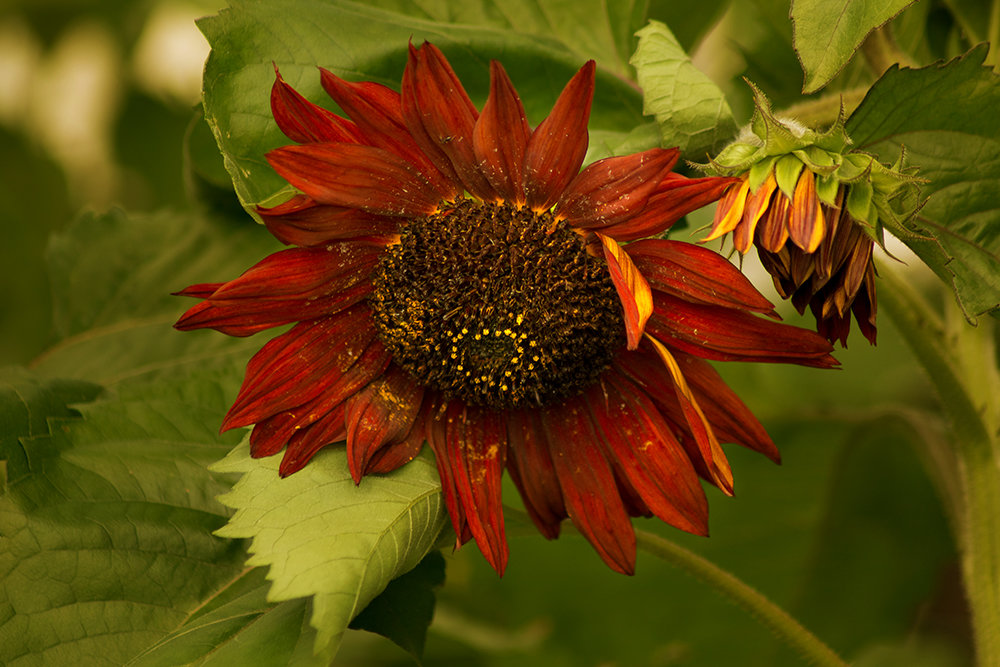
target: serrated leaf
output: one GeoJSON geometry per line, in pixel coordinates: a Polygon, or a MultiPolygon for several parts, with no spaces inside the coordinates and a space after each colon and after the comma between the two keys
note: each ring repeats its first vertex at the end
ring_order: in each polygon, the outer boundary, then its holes
{"type": "Polygon", "coordinates": [[[98,385],[84,381],[63,379],[45,380],[24,369],[16,367],[0,368],[0,466],[0,492],[30,473],[31,466],[28,452],[21,439],[38,439],[48,437],[53,426],[60,422],[78,417],[79,413],[70,406],[94,400],[103,389],[98,385]]]}
{"type": "Polygon", "coordinates": [[[953,289],[963,310],[972,318],[1000,306],[1000,116],[993,112],[1000,104],[1000,77],[982,64],[989,48],[983,44],[957,59],[919,69],[890,69],[871,90],[848,122],[848,132],[862,150],[878,154],[882,162],[892,162],[904,148],[909,163],[919,167],[918,176],[928,181],[921,190],[929,198],[911,230],[917,237],[903,240],[953,289]]]}
{"type": "MultiPolygon", "coordinates": [[[[210,380],[179,376],[176,381],[124,388],[76,408],[82,418],[58,421],[59,428],[20,439],[30,470],[9,485],[0,503],[0,664],[77,664],[95,661],[120,665],[176,626],[243,568],[244,552],[240,544],[213,537],[210,532],[224,523],[226,510],[214,497],[229,487],[225,480],[207,471],[207,464],[231,446],[233,436],[219,437],[211,425],[220,406],[210,397],[219,393],[210,380]]],[[[10,410],[9,396],[3,396],[5,413],[10,410]]]]}
{"type": "Polygon", "coordinates": [[[232,279],[280,245],[265,230],[247,218],[241,223],[201,218],[190,212],[168,212],[131,216],[117,209],[104,214],[85,214],[51,240],[47,257],[59,343],[35,362],[34,368],[52,377],[74,377],[107,384],[130,376],[228,355],[244,358],[261,344],[255,341],[235,340],[205,332],[183,334],[172,329],[172,324],[194,301],[169,294],[191,284],[232,279]]]}
{"type": "MultiPolygon", "coordinates": [[[[242,2],[198,23],[212,47],[205,71],[205,112],[244,206],[271,200],[279,193],[288,191],[287,183],[271,170],[263,157],[269,150],[289,143],[270,117],[269,96],[277,63],[286,81],[309,99],[328,108],[336,108],[321,89],[317,65],[353,80],[372,80],[398,89],[410,42],[432,41],[445,52],[474,102],[481,105],[488,94],[488,61],[496,58],[503,63],[521,95],[530,122],[538,123],[547,115],[559,92],[583,63],[578,44],[571,48],[541,28],[539,33],[520,32],[518,18],[525,12],[531,12],[527,30],[556,21],[560,15],[541,10],[573,2],[481,3],[484,24],[443,23],[415,17],[416,10],[408,3],[385,3],[408,14],[342,0],[277,0],[242,2]]],[[[600,130],[627,131],[642,122],[640,98],[632,86],[608,70],[599,68],[590,126],[600,130]]],[[[632,21],[636,10],[626,3],[623,9],[603,9],[615,36],[632,21]]],[[[424,2],[425,16],[459,16],[463,13],[439,3],[424,2]]],[[[600,53],[587,55],[602,57],[611,42],[604,41],[600,53]]],[[[573,22],[567,21],[561,29],[574,31],[573,22]]],[[[620,38],[611,38],[617,53],[620,38]]],[[[570,16],[583,15],[578,7],[570,16]]]]}
{"type": "Polygon", "coordinates": [[[278,476],[279,457],[251,459],[246,441],[212,468],[220,472],[244,473],[239,482],[220,500],[237,511],[227,525],[216,533],[222,537],[251,538],[249,565],[269,566],[270,602],[313,597],[312,627],[317,630],[315,652],[335,651],[351,620],[395,578],[412,569],[431,550],[446,519],[435,465],[424,457],[387,476],[367,476],[358,487],[352,481],[343,449],[326,448],[300,472],[283,479],[278,476]]]}
{"type": "Polygon", "coordinates": [[[242,664],[316,666],[330,665],[332,654],[313,655],[314,632],[308,625],[310,606],[308,600],[298,599],[274,605],[266,600],[268,587],[262,568],[253,568],[244,572],[204,606],[187,622],[170,635],[157,642],[146,651],[127,663],[129,667],[172,667],[176,665],[221,666],[242,664]]]}
{"type": "Polygon", "coordinates": [[[636,69],[638,82],[644,93],[643,112],[655,118],[660,128],[662,146],[677,146],[688,159],[705,160],[707,153],[734,134],[736,129],[731,110],[722,92],[706,75],[696,68],[666,25],[652,20],[648,25],[638,32],[639,45],[630,62],[636,69]]]}
{"type": "Polygon", "coordinates": [[[866,36],[901,12],[916,0],[883,0],[879,3],[866,0],[793,0],[791,7],[794,47],[806,76],[802,93],[811,93],[820,89],[836,76],[851,59],[866,36]]]}

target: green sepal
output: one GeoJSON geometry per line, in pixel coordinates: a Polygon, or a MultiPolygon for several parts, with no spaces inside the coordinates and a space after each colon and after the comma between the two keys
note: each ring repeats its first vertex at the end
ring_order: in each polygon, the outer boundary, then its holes
{"type": "Polygon", "coordinates": [[[819,175],[816,180],[816,192],[819,200],[828,206],[835,207],[836,203],[836,196],[840,187],[840,183],[834,174],[819,175]]]}
{"type": "Polygon", "coordinates": [[[750,192],[755,192],[761,187],[771,172],[775,163],[779,159],[776,155],[757,162],[750,167],[748,176],[750,192]]]}
{"type": "Polygon", "coordinates": [[[780,158],[775,165],[775,175],[778,187],[790,200],[793,196],[795,187],[799,177],[804,167],[803,162],[791,153],[780,158]]]}

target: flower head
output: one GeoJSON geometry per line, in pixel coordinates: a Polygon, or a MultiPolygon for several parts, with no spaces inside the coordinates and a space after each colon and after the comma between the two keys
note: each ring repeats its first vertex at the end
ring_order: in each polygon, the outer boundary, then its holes
{"type": "Polygon", "coordinates": [[[705,360],[781,361],[824,368],[835,364],[828,341],[811,332],[772,321],[773,308],[730,263],[705,248],[652,238],[688,212],[717,199],[733,179],[689,179],[671,172],[678,151],[659,149],[597,161],[582,170],[596,66],[590,61],[569,81],[548,117],[532,130],[513,85],[499,63],[491,63],[491,92],[481,112],[473,105],[440,49],[411,46],[400,93],[374,83],[351,83],[321,69],[322,84],[350,120],[306,101],[277,75],[270,100],[277,125],[296,145],[275,149],[266,158],[301,194],[278,206],[257,211],[277,238],[296,247],[274,253],[229,283],[192,286],[181,293],[203,299],[176,323],[181,330],[208,327],[239,337],[294,322],[254,355],[223,429],[252,425],[251,452],[259,458],[285,450],[279,472],[291,475],[326,445],[345,440],[353,479],[396,469],[416,456],[426,440],[434,452],[458,545],[473,539],[498,573],[508,562],[501,499],[501,475],[507,469],[538,529],[553,539],[568,516],[613,569],[633,572],[636,543],[629,516],[653,515],[689,533],[707,534],[707,504],[699,476],[730,494],[734,481],[719,441],[741,443],[777,461],[777,449],[753,415],[705,360]]]}
{"type": "Polygon", "coordinates": [[[780,296],[790,300],[801,315],[808,305],[816,319],[818,332],[832,342],[838,340],[846,346],[853,316],[862,334],[874,345],[876,341],[876,312],[874,243],[882,243],[883,225],[889,223],[894,231],[903,231],[902,223],[914,209],[915,179],[898,164],[889,168],[865,153],[848,151],[850,143],[841,119],[824,133],[817,133],[792,120],[775,117],[764,95],[755,88],[756,112],[747,132],[715,158],[707,170],[713,173],[739,177],[719,203],[707,241],[732,233],[734,248],[744,254],[754,245],[780,296]]]}

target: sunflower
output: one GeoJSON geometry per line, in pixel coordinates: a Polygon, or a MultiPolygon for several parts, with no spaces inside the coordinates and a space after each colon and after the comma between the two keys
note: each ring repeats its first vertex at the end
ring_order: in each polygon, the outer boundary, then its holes
{"type": "Polygon", "coordinates": [[[731,232],[735,249],[744,254],[755,246],[762,264],[770,275],[780,296],[789,300],[801,315],[808,307],[815,318],[818,332],[832,342],[839,340],[845,347],[851,327],[852,314],[862,334],[873,346],[876,342],[876,271],[873,257],[874,241],[852,216],[846,203],[850,193],[850,185],[839,185],[831,203],[825,203],[816,195],[816,174],[804,166],[790,197],[781,191],[772,172],[756,191],[751,191],[747,175],[729,190],[718,205],[708,241],[731,232]]]}
{"type": "Polygon", "coordinates": [[[679,151],[658,149],[597,161],[583,169],[596,64],[589,62],[569,81],[548,117],[533,129],[502,65],[492,61],[490,93],[481,112],[474,106],[442,52],[428,43],[410,48],[400,93],[375,83],[350,83],[321,68],[321,84],[349,119],[312,104],[286,84],[277,71],[270,101],[276,124],[296,144],[272,150],[266,159],[300,194],[259,214],[275,237],[295,247],[276,252],[228,283],[194,285],[180,293],[204,299],[180,318],[177,329],[211,328],[238,337],[293,323],[256,353],[222,429],[254,425],[250,440],[253,457],[271,456],[284,449],[279,474],[292,475],[328,444],[346,441],[349,469],[358,484],[366,474],[390,472],[416,457],[425,442],[433,449],[458,547],[473,538],[489,563],[502,575],[508,559],[501,499],[501,477],[506,468],[541,534],[554,539],[568,517],[613,570],[633,573],[636,547],[630,516],[655,516],[687,532],[707,535],[707,502],[699,477],[731,495],[734,479],[719,441],[740,443],[778,461],[778,451],[758,421],[705,360],[785,362],[817,367],[832,367],[831,344],[813,332],[772,321],[773,307],[732,265],[708,249],[681,242],[646,238],[660,233],[685,214],[719,198],[733,178],[689,179],[671,172],[679,151]]]}

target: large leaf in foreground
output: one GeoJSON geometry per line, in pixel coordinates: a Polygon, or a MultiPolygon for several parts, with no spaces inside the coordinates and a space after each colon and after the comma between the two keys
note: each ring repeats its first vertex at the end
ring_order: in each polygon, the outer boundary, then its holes
{"type": "MultiPolygon", "coordinates": [[[[489,89],[488,60],[500,59],[520,92],[529,120],[536,125],[548,114],[559,92],[583,63],[584,57],[553,37],[499,29],[492,24],[442,23],[342,0],[273,0],[241,2],[198,23],[213,48],[205,69],[205,114],[221,149],[238,195],[245,205],[272,200],[289,192],[289,186],[267,165],[264,155],[271,149],[289,143],[270,117],[269,98],[276,63],[286,81],[309,99],[324,106],[336,108],[320,87],[317,65],[352,80],[373,80],[398,89],[407,56],[408,42],[432,41],[445,52],[473,100],[481,106],[489,89]]],[[[600,66],[590,126],[595,129],[627,132],[642,121],[641,100],[635,87],[600,66]]]]}
{"type": "Polygon", "coordinates": [[[814,92],[828,83],[851,59],[862,42],[868,34],[888,21],[915,1],[913,0],[882,0],[876,3],[865,0],[793,0],[791,10],[794,46],[805,73],[804,93],[814,92]]]}
{"type": "Polygon", "coordinates": [[[677,146],[691,160],[705,160],[707,152],[734,134],[736,127],[731,111],[721,90],[703,73],[697,69],[667,26],[657,21],[652,21],[638,33],[640,43],[630,63],[636,68],[638,81],[644,92],[644,113],[654,117],[659,127],[662,146],[677,146]]]}
{"type": "Polygon", "coordinates": [[[51,416],[51,433],[37,430],[18,441],[26,456],[0,502],[0,663],[25,665],[98,663],[123,664],[217,593],[242,569],[245,556],[240,544],[211,536],[225,521],[226,509],[213,498],[229,486],[206,468],[232,445],[233,437],[220,438],[211,425],[218,404],[210,398],[217,390],[209,380],[186,377],[175,382],[128,388],[76,407],[82,418],[66,420],[64,408],[50,403],[53,395],[72,401],[80,392],[61,381],[52,381],[25,402],[5,393],[0,411],[7,416],[23,406],[51,416]]]}
{"type": "Polygon", "coordinates": [[[366,477],[358,487],[352,482],[343,448],[326,448],[300,472],[283,479],[278,476],[279,456],[253,460],[244,442],[214,467],[216,471],[244,474],[232,491],[219,499],[237,510],[227,525],[215,533],[220,536],[251,539],[249,565],[269,566],[268,579],[273,581],[268,600],[281,601],[312,596],[313,611],[310,623],[317,630],[315,653],[334,652],[351,620],[394,579],[414,568],[433,547],[446,519],[437,472],[432,461],[420,457],[391,475],[366,477]]]}
{"type": "Polygon", "coordinates": [[[847,123],[848,132],[860,148],[876,153],[885,161],[892,161],[904,147],[910,162],[919,167],[919,176],[928,180],[922,192],[929,197],[917,220],[916,233],[926,238],[903,239],[942,279],[953,286],[960,304],[970,318],[995,309],[1000,305],[1000,116],[995,110],[1000,107],[1000,77],[982,64],[989,48],[983,44],[963,56],[946,63],[918,69],[892,68],[877,82],[847,123]]]}

